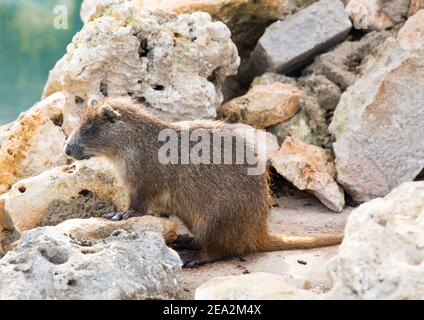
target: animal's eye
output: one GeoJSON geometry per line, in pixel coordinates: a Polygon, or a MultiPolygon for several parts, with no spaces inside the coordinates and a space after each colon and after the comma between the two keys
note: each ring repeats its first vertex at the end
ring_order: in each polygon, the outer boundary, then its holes
{"type": "Polygon", "coordinates": [[[85,135],[90,138],[92,138],[96,136],[98,132],[98,128],[94,126],[91,126],[87,127],[85,131],[85,135]]]}

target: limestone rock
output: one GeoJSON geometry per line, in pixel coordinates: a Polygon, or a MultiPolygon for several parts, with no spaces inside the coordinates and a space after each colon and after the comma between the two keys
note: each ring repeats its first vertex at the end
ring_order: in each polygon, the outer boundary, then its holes
{"type": "Polygon", "coordinates": [[[346,7],[346,10],[356,29],[373,30],[383,30],[391,27],[403,21],[407,15],[409,10],[410,0],[391,0],[387,1],[371,0],[350,0],[346,7]]]}
{"type": "Polygon", "coordinates": [[[329,272],[334,286],[328,295],[329,298],[344,299],[381,299],[396,300],[415,299],[420,300],[424,299],[424,232],[424,182],[409,182],[401,185],[384,198],[375,199],[362,205],[350,214],[345,231],[345,237],[335,257],[329,262],[329,272]]]}
{"type": "Polygon", "coordinates": [[[276,152],[271,159],[271,162],[276,171],[300,190],[306,190],[314,195],[326,206],[331,210],[338,212],[342,211],[345,203],[343,190],[338,185],[335,180],[336,172],[330,151],[321,148],[316,146],[309,145],[299,140],[288,137],[284,142],[279,152],[276,152]]]}
{"type": "Polygon", "coordinates": [[[317,57],[312,65],[308,67],[304,70],[304,74],[323,75],[337,85],[344,91],[348,87],[353,84],[361,73],[363,63],[376,47],[385,41],[390,35],[390,31],[378,32],[374,31],[366,35],[357,41],[345,41],[337,46],[332,50],[317,57]]]}
{"type": "Polygon", "coordinates": [[[317,296],[311,292],[289,286],[285,277],[278,275],[263,273],[255,273],[245,275],[216,277],[206,282],[196,289],[195,300],[296,300],[313,299],[317,296]]]}
{"type": "MultiPolygon", "coordinates": [[[[262,0],[258,1],[244,0],[161,0],[126,0],[126,2],[134,6],[139,10],[161,10],[178,14],[191,13],[198,11],[207,12],[216,20],[224,22],[231,29],[233,41],[241,48],[254,46],[260,36],[268,25],[284,15],[289,14],[294,6],[292,0],[284,2],[277,0],[262,0]]],[[[81,12],[82,20],[87,21],[96,17],[102,14],[102,10],[96,10],[96,5],[101,5],[105,6],[110,3],[125,2],[121,0],[86,0],[82,2],[81,12]]],[[[301,6],[302,3],[296,6],[301,6]]]]}
{"type": "Polygon", "coordinates": [[[126,189],[118,180],[109,164],[99,159],[90,159],[92,160],[77,162],[72,165],[55,168],[37,176],[22,180],[15,184],[10,191],[0,197],[3,204],[0,208],[0,216],[6,216],[10,219],[11,223],[18,231],[22,231],[34,228],[38,226],[55,225],[71,218],[86,218],[99,216],[115,211],[126,211],[129,202],[126,189]]]}
{"type": "Polygon", "coordinates": [[[0,194],[7,192],[16,181],[36,175],[42,172],[57,166],[63,165],[67,163],[67,159],[63,151],[63,147],[66,141],[66,137],[61,127],[63,117],[64,97],[62,93],[57,93],[38,103],[26,112],[21,115],[18,120],[11,125],[3,142],[0,149],[0,194]]]}
{"type": "Polygon", "coordinates": [[[351,28],[351,23],[344,9],[343,3],[339,0],[320,0],[285,20],[276,22],[269,27],[261,38],[252,54],[250,64],[249,73],[252,77],[263,73],[267,71],[276,71],[279,73],[288,73],[303,66],[311,60],[317,55],[327,50],[339,42],[344,40],[351,28]]]}
{"type": "Polygon", "coordinates": [[[67,220],[56,226],[56,231],[71,235],[73,239],[84,239],[92,242],[105,239],[120,230],[124,230],[130,233],[140,233],[148,231],[154,232],[160,234],[164,239],[165,243],[170,244],[177,238],[177,227],[176,223],[168,219],[146,215],[139,217],[133,217],[127,220],[119,221],[112,221],[102,218],[76,219],[67,220]]]}
{"type": "Polygon", "coordinates": [[[72,237],[64,234],[55,227],[44,227],[31,230],[24,233],[16,248],[8,253],[0,261],[0,300],[8,299],[25,300],[84,300],[167,299],[177,298],[179,293],[180,273],[182,263],[176,252],[167,247],[161,236],[152,232],[134,233],[116,232],[106,239],[96,242],[72,239],[72,237]]]}
{"type": "Polygon", "coordinates": [[[269,85],[257,85],[251,88],[247,94],[241,97],[232,100],[222,105],[218,112],[220,118],[232,122],[240,122],[248,124],[256,128],[264,128],[287,120],[293,116],[298,110],[298,102],[301,91],[298,88],[292,85],[280,83],[276,83],[269,85]]]}
{"type": "Polygon", "coordinates": [[[330,131],[337,139],[333,145],[336,158],[336,165],[339,181],[354,200],[361,202],[385,195],[403,182],[412,181],[424,167],[424,114],[423,110],[424,88],[421,84],[424,80],[424,51],[422,47],[424,36],[423,27],[424,9],[411,17],[400,31],[397,39],[389,38],[376,55],[369,57],[362,76],[342,96],[330,126],[330,131]]]}
{"type": "Polygon", "coordinates": [[[226,77],[236,73],[240,60],[229,30],[222,22],[212,22],[210,15],[199,12],[177,16],[161,12],[153,13],[138,10],[133,6],[124,2],[104,7],[102,16],[87,23],[73,39],[65,55],[52,70],[44,91],[45,96],[60,89],[66,96],[66,103],[64,115],[64,127],[67,133],[76,127],[83,109],[87,106],[89,100],[93,98],[101,101],[105,96],[118,95],[129,95],[144,106],[166,120],[188,120],[202,118],[212,118],[216,116],[216,109],[221,103],[223,98],[220,89],[226,77]]]}
{"type": "Polygon", "coordinates": [[[8,132],[11,127],[12,127],[13,123],[8,123],[10,124],[1,125],[0,128],[0,149],[2,145],[5,141],[6,141],[8,132]]]}

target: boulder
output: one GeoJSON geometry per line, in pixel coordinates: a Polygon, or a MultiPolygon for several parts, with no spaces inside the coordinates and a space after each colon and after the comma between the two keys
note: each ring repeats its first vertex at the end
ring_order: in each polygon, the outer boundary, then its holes
{"type": "MultiPolygon", "coordinates": [[[[372,52],[374,50],[390,36],[390,31],[380,32],[375,31],[367,34],[358,40],[347,40],[337,46],[332,50],[315,58],[314,62],[303,71],[304,74],[309,75],[323,75],[334,83],[338,85],[343,91],[353,84],[361,73],[363,64],[366,59],[372,52]]],[[[335,106],[336,105],[331,104],[334,110],[335,106]]],[[[324,105],[323,107],[327,109],[324,105]]]]}
{"type": "Polygon", "coordinates": [[[329,129],[337,141],[333,145],[336,158],[336,165],[338,180],[355,201],[362,202],[387,194],[402,182],[411,181],[420,173],[424,166],[424,126],[424,107],[422,103],[424,96],[424,88],[421,84],[424,80],[424,50],[422,46],[424,38],[423,25],[424,9],[409,18],[396,39],[389,38],[375,55],[369,57],[362,75],[342,96],[329,129]]]}
{"type": "Polygon", "coordinates": [[[171,12],[176,14],[191,13],[198,11],[207,12],[216,20],[224,22],[231,29],[233,41],[241,48],[253,47],[268,25],[284,15],[290,14],[291,10],[302,6],[306,3],[312,1],[295,1],[291,0],[284,2],[277,0],[262,0],[258,1],[244,0],[161,0],[160,1],[154,0],[86,0],[82,2],[81,11],[81,18],[86,22],[102,15],[102,7],[112,3],[121,2],[128,2],[139,10],[162,10],[166,12],[171,12]]]}
{"type": "Polygon", "coordinates": [[[395,25],[403,22],[408,13],[410,6],[410,0],[388,0],[383,1],[377,0],[350,0],[346,6],[346,10],[356,29],[373,30],[382,30],[393,27],[395,25]]]}
{"type": "Polygon", "coordinates": [[[215,277],[200,286],[196,289],[195,296],[195,300],[305,300],[314,299],[317,295],[309,291],[295,288],[287,285],[287,279],[280,275],[264,273],[253,273],[244,275],[215,277]]]}
{"type": "Polygon", "coordinates": [[[286,74],[303,66],[309,62],[317,55],[329,49],[339,42],[343,41],[351,29],[351,23],[344,9],[343,3],[339,0],[320,0],[285,20],[276,22],[269,27],[259,41],[252,54],[248,73],[252,78],[267,71],[272,71],[286,74]]]}
{"type": "Polygon", "coordinates": [[[288,137],[284,142],[280,150],[271,157],[271,163],[278,173],[300,190],[306,190],[314,195],[326,206],[331,210],[338,212],[342,211],[345,203],[343,191],[335,180],[336,172],[330,151],[316,146],[309,145],[299,140],[288,137]]]}
{"type": "Polygon", "coordinates": [[[41,226],[55,225],[68,219],[96,217],[115,211],[126,211],[129,202],[127,190],[118,180],[113,170],[108,163],[100,159],[85,160],[71,165],[52,169],[37,176],[22,180],[15,184],[8,193],[1,196],[0,216],[6,216],[19,232],[41,226]]]}
{"type": "Polygon", "coordinates": [[[104,97],[114,95],[124,95],[133,97],[138,103],[164,119],[176,121],[215,117],[217,108],[223,99],[220,89],[226,77],[236,73],[240,60],[237,53],[237,49],[231,39],[231,31],[221,22],[213,22],[209,14],[200,12],[176,16],[161,12],[153,13],[141,11],[126,2],[103,7],[102,16],[87,23],[68,46],[66,54],[57,64],[51,72],[44,91],[44,97],[58,90],[65,92],[66,100],[64,115],[64,128],[67,133],[71,132],[77,125],[82,112],[92,98],[101,101],[104,97]]]}
{"type": "Polygon", "coordinates": [[[236,98],[226,103],[219,108],[218,113],[219,118],[231,122],[240,122],[248,124],[256,128],[264,128],[279,123],[283,122],[289,119],[297,112],[299,107],[298,103],[299,97],[301,93],[299,89],[293,85],[280,83],[275,83],[268,85],[257,85],[251,88],[247,94],[241,97],[236,98]]]}
{"type": "Polygon", "coordinates": [[[343,299],[380,299],[389,300],[424,299],[424,232],[424,182],[409,182],[401,185],[384,198],[375,199],[362,205],[350,214],[345,231],[345,238],[338,250],[338,254],[330,261],[328,269],[333,283],[333,287],[326,298],[343,299]]]}
{"type": "Polygon", "coordinates": [[[63,114],[65,99],[63,93],[57,93],[40,102],[20,116],[18,120],[11,125],[4,136],[0,149],[0,194],[7,192],[15,182],[21,179],[27,178],[41,173],[47,170],[67,163],[67,159],[63,151],[63,147],[66,141],[66,137],[61,127],[63,119],[63,114]]]}
{"type": "Polygon", "coordinates": [[[129,233],[125,231],[115,232],[104,240],[93,242],[82,239],[75,239],[54,227],[42,227],[25,232],[14,250],[8,252],[0,261],[0,300],[118,300],[141,299],[170,299],[177,298],[179,294],[180,273],[182,263],[176,252],[166,246],[161,236],[153,232],[129,233]]]}

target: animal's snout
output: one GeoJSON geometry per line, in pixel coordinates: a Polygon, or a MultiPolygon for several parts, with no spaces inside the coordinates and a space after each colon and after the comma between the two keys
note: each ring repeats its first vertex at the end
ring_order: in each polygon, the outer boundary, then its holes
{"type": "Polygon", "coordinates": [[[84,148],[78,145],[74,142],[71,140],[67,142],[64,149],[64,153],[69,157],[73,158],[76,160],[83,160],[91,158],[85,153],[84,148]]]}

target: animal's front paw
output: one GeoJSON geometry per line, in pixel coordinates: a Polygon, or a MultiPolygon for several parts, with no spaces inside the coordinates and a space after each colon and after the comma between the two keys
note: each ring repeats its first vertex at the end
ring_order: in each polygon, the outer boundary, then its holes
{"type": "Polygon", "coordinates": [[[143,214],[138,213],[134,211],[126,211],[128,212],[124,212],[120,213],[114,212],[104,215],[105,218],[112,221],[117,221],[126,220],[132,217],[141,216],[143,216],[143,214]]]}
{"type": "Polygon", "coordinates": [[[183,267],[186,268],[194,268],[205,264],[209,262],[208,261],[200,258],[199,252],[198,251],[190,250],[183,250],[178,252],[179,256],[183,263],[183,267]]]}

